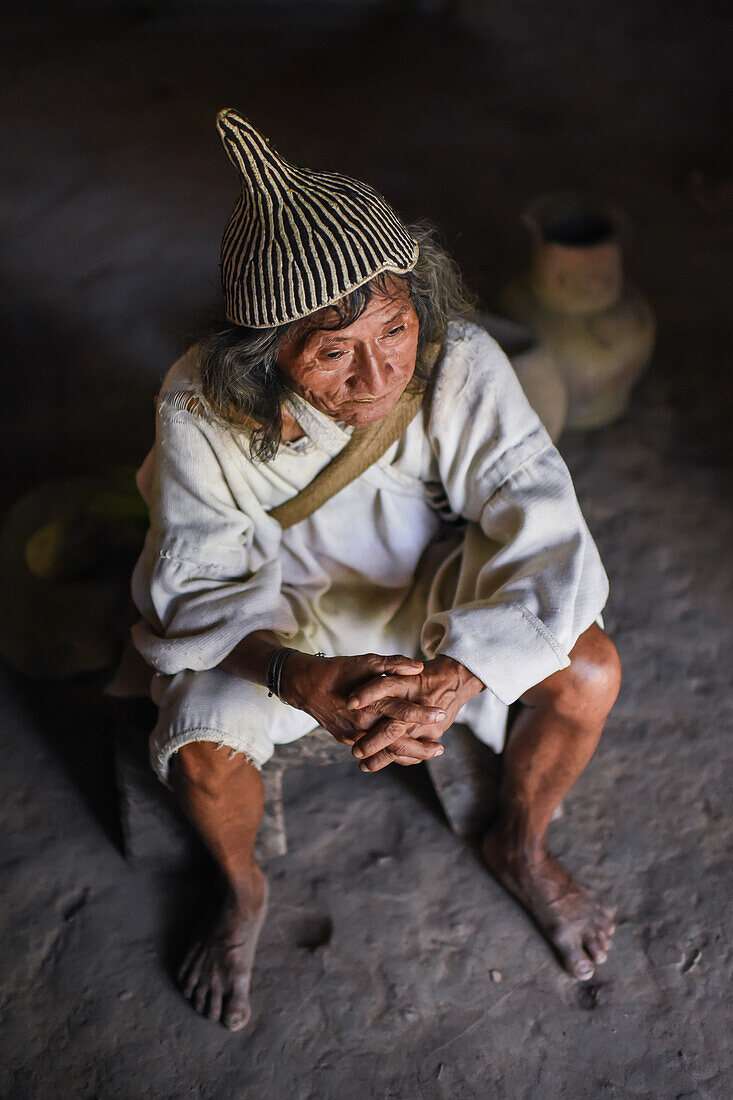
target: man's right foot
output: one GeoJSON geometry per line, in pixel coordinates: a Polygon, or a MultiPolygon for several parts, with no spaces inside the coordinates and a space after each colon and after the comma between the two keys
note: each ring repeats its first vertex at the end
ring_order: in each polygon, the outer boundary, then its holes
{"type": "Polygon", "coordinates": [[[178,981],[183,994],[200,1014],[234,1031],[243,1029],[250,1020],[249,986],[256,947],[267,909],[268,889],[265,877],[259,872],[244,892],[229,892],[208,933],[196,939],[178,972],[178,981]]]}

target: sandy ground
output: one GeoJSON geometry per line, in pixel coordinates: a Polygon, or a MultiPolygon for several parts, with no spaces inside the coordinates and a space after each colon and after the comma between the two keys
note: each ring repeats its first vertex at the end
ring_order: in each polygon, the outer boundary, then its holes
{"type": "Polygon", "coordinates": [[[501,1],[453,5],[454,20],[387,18],[386,6],[366,5],[347,31],[325,23],[318,34],[279,5],[280,33],[229,8],[203,15],[152,5],[57,21],[19,15],[4,26],[0,130],[4,154],[2,279],[5,334],[3,504],[45,475],[89,470],[105,460],[139,461],[150,439],[156,383],[217,299],[218,240],[237,186],[212,129],[216,108],[237,105],[293,160],[370,180],[408,217],[428,216],[441,226],[470,283],[488,305],[525,254],[517,213],[531,196],[560,187],[586,187],[614,196],[632,218],[627,267],[657,308],[660,332],[656,356],[623,422],[589,435],[566,434],[560,442],[613,583],[606,621],[624,662],[625,684],[598,752],[552,830],[552,843],[568,864],[619,908],[619,927],[612,957],[585,986],[565,978],[525,917],[482,870],[474,850],[450,834],[423,772],[362,776],[350,762],[289,775],[285,792],[291,852],[269,864],[273,900],[255,971],[253,1023],[235,1037],[197,1017],[177,993],[169,975],[191,918],[210,893],[208,881],[147,873],[127,867],[118,848],[111,751],[112,702],[99,698],[100,677],[40,687],[5,669],[1,674],[3,890],[0,991],[3,1018],[0,1093],[8,1098],[362,1098],[726,1098],[731,1092],[730,812],[731,648],[730,350],[728,327],[731,164],[723,162],[724,5],[573,3],[557,7],[501,1]]]}

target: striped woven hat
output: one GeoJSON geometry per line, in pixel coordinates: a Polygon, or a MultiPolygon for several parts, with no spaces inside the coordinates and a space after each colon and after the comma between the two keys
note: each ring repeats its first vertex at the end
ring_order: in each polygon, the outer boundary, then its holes
{"type": "Polygon", "coordinates": [[[225,228],[222,244],[222,278],[228,320],[254,329],[275,326],[300,318],[334,302],[383,271],[403,274],[415,267],[419,247],[384,199],[366,184],[342,175],[295,168],[280,157],[248,122],[232,109],[224,109],[217,115],[217,127],[228,156],[241,175],[242,193],[225,228]]]}

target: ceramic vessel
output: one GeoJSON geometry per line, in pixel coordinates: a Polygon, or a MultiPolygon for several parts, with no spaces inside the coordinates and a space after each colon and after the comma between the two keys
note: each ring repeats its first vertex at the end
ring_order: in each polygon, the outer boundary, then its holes
{"type": "Polygon", "coordinates": [[[551,352],[568,390],[567,428],[596,428],[615,421],[626,410],[632,387],[648,365],[654,345],[655,320],[652,308],[638,291],[623,278],[622,238],[626,230],[625,220],[617,207],[574,192],[537,198],[524,212],[523,221],[531,233],[531,269],[505,286],[498,302],[503,313],[528,326],[551,352]]]}

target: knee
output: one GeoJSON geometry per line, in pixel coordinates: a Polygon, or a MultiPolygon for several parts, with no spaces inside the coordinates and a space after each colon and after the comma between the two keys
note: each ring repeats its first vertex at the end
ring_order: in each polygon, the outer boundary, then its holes
{"type": "Polygon", "coordinates": [[[553,700],[553,707],[565,716],[583,723],[605,719],[616,701],[621,686],[621,664],[615,645],[604,631],[595,625],[580,638],[570,655],[571,665],[560,674],[553,700]]]}
{"type": "Polygon", "coordinates": [[[171,782],[174,789],[179,785],[196,788],[212,797],[218,796],[227,785],[246,768],[254,768],[242,753],[234,753],[228,748],[212,742],[201,741],[188,743],[180,748],[171,759],[170,770],[171,782]]]}

